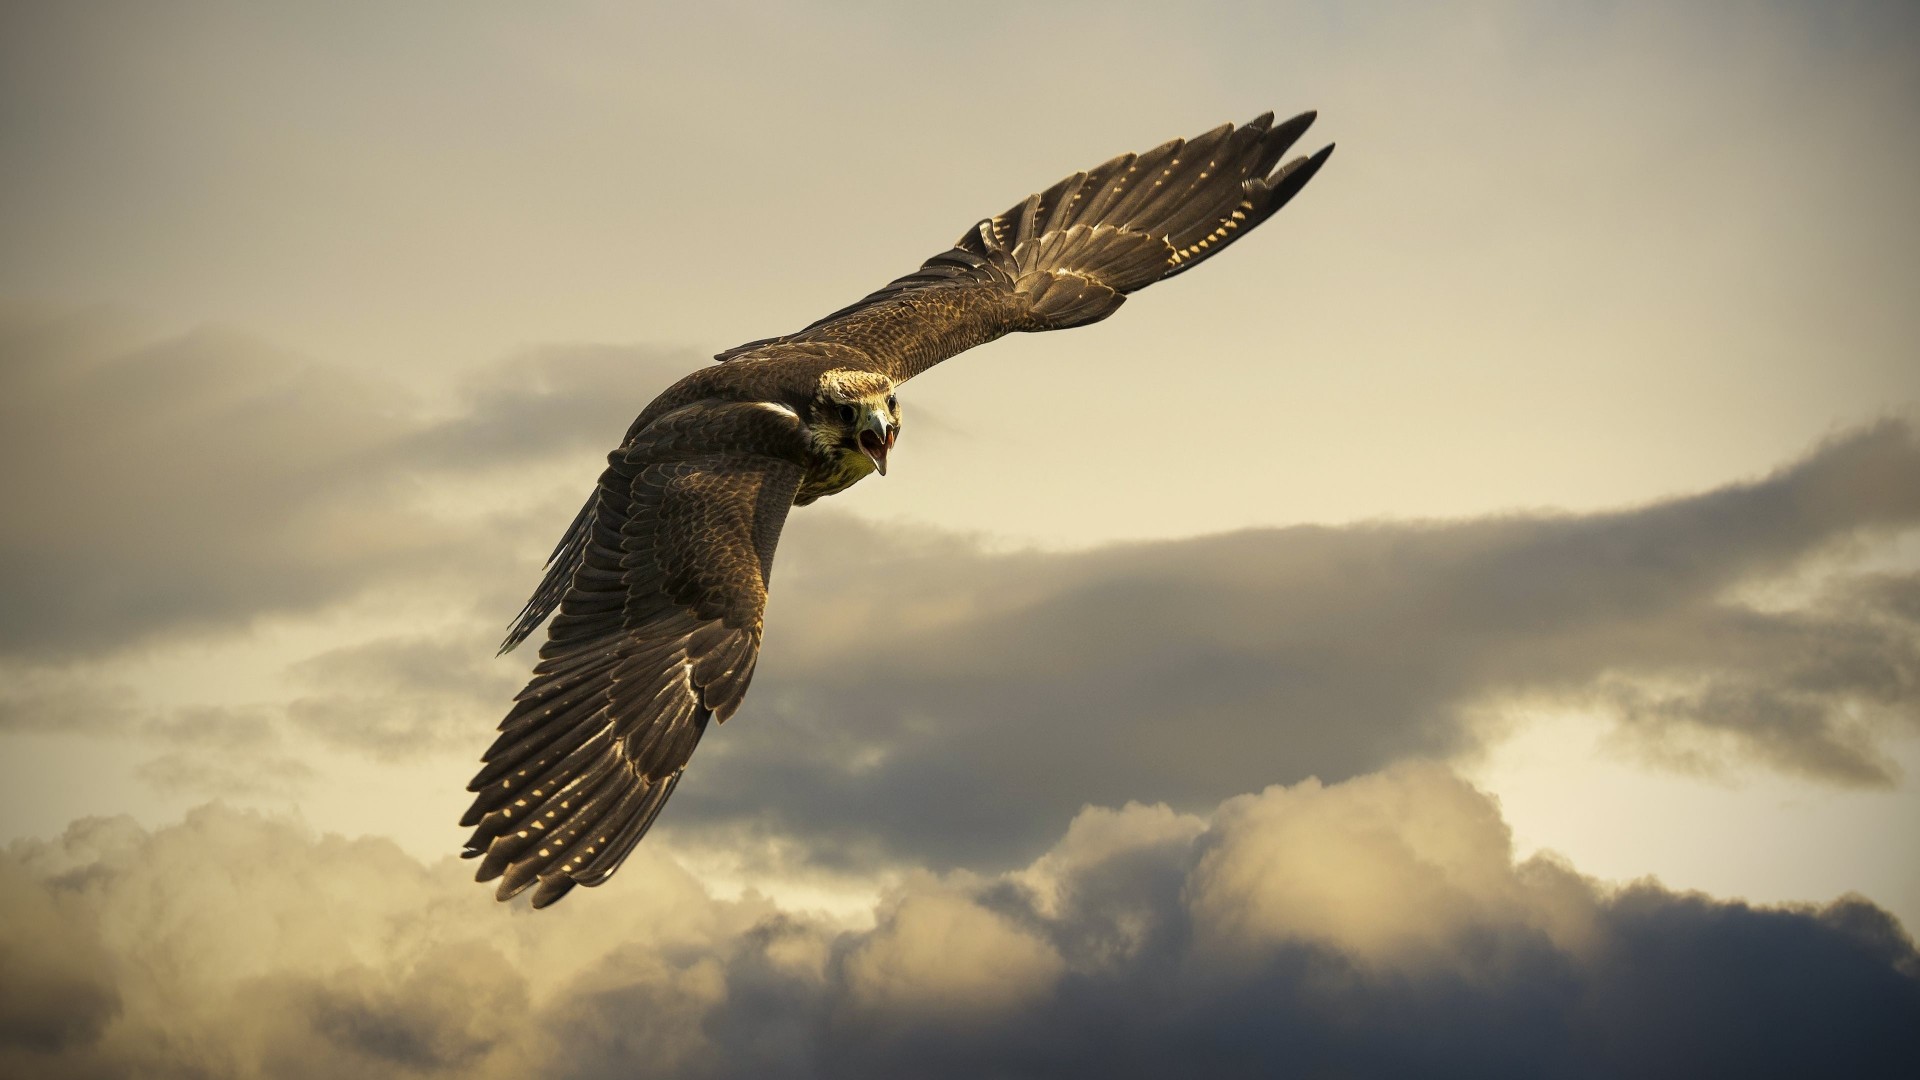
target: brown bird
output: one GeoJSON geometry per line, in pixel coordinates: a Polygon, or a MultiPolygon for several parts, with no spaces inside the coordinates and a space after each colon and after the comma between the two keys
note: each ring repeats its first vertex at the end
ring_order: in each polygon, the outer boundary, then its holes
{"type": "Polygon", "coordinates": [[[461,824],[474,828],[462,854],[481,858],[476,880],[501,879],[497,894],[504,901],[535,883],[535,908],[608,879],[654,822],[711,720],[725,721],[740,706],[756,664],[773,555],[788,509],[843,490],[886,465],[901,430],[898,386],[947,358],[1011,332],[1060,330],[1104,320],[1134,291],[1192,268],[1242,237],[1285,205],[1319,171],[1334,147],[1280,163],[1315,118],[1310,111],[1274,127],[1271,114],[1112,160],[1069,177],[978,224],[916,271],[797,332],[735,347],[667,389],[639,415],[552,555],[544,579],[514,623],[500,651],[512,649],[557,608],[538,662],[468,789],[478,794],[461,824]]]}

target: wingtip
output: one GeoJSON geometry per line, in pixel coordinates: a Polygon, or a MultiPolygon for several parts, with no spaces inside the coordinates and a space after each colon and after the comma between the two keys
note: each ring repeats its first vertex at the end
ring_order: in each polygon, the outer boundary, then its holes
{"type": "Polygon", "coordinates": [[[1296,143],[1313,123],[1318,113],[1312,109],[1292,117],[1265,133],[1262,140],[1268,148],[1269,160],[1276,160],[1296,143]]]}
{"type": "Polygon", "coordinates": [[[570,876],[560,875],[543,879],[530,899],[530,907],[535,910],[543,909],[563,899],[579,882],[570,876]]]}
{"type": "Polygon", "coordinates": [[[496,658],[507,654],[526,641],[534,627],[526,625],[524,613],[514,626],[510,627],[508,635],[503,639],[496,653],[496,658]]]}
{"type": "Polygon", "coordinates": [[[1289,200],[1315,176],[1332,155],[1334,144],[1329,144],[1318,151],[1306,157],[1296,158],[1283,169],[1275,188],[1276,192],[1284,189],[1286,193],[1283,201],[1289,200]]]}

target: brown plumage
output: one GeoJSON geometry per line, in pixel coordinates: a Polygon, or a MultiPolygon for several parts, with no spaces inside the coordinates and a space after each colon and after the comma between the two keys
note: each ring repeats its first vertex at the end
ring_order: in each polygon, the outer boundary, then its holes
{"type": "Polygon", "coordinates": [[[739,707],[756,664],[772,558],[787,511],[883,471],[900,427],[895,387],[942,360],[1010,332],[1063,329],[1105,319],[1133,292],[1205,261],[1271,216],[1313,177],[1333,148],[1279,164],[1315,116],[1310,112],[1273,127],[1271,114],[1079,172],[974,227],[920,269],[797,332],[736,347],[664,391],[636,420],[549,561],[548,572],[501,646],[511,650],[557,608],[537,665],[469,788],[477,795],[461,824],[473,827],[464,855],[481,858],[478,880],[500,879],[501,900],[534,885],[535,908],[608,878],[656,819],[710,720],[724,721],[739,707]]]}

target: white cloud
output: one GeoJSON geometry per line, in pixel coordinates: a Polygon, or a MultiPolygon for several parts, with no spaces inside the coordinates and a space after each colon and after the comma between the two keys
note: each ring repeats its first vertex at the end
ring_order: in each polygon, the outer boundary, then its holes
{"type": "MultiPolygon", "coordinates": [[[[1445,769],[1435,766],[1404,766],[1326,787],[1314,780],[1230,800],[1221,807],[1189,883],[1187,900],[1204,950],[1220,964],[1256,963],[1278,947],[1302,943],[1328,946],[1372,966],[1457,965],[1472,933],[1484,927],[1538,929],[1566,951],[1590,936],[1591,912],[1567,911],[1564,883],[1550,863],[1515,868],[1509,831],[1495,803],[1445,769]]],[[[1590,907],[1594,898],[1577,888],[1590,907]]]]}
{"type": "Polygon", "coordinates": [[[843,968],[852,1004],[865,1015],[887,1018],[903,1014],[919,1023],[962,1024],[1002,1016],[1047,997],[1065,966],[1050,944],[961,893],[923,883],[892,899],[876,930],[850,952],[843,968]]]}

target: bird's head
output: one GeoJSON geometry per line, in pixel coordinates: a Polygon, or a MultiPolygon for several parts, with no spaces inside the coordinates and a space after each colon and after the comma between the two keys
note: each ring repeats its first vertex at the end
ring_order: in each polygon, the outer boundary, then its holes
{"type": "Polygon", "coordinates": [[[900,432],[900,412],[892,381],[879,373],[838,369],[823,374],[810,407],[809,425],[817,452],[840,458],[858,471],[886,473],[888,456],[900,432]]]}

